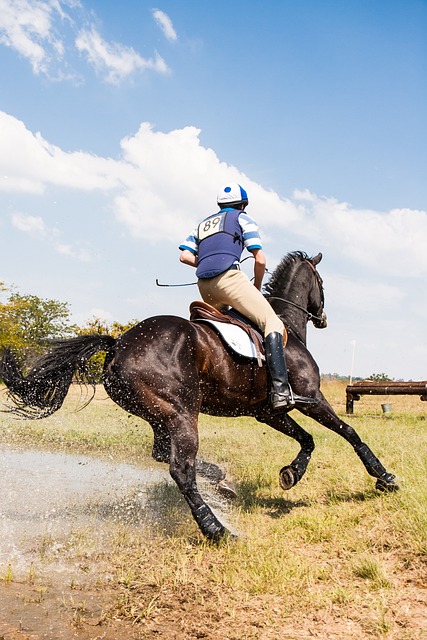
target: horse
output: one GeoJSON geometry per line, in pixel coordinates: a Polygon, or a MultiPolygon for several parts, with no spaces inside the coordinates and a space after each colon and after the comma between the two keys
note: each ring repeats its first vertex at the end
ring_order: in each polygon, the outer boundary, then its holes
{"type": "MultiPolygon", "coordinates": [[[[200,412],[217,416],[250,416],[297,441],[301,447],[294,460],[279,471],[279,483],[283,490],[290,490],[304,476],[314,448],[314,438],[292,418],[289,409],[274,413],[268,402],[268,376],[267,367],[233,352],[210,325],[170,315],[148,317],[116,339],[108,335],[83,335],[67,339],[55,340],[45,355],[41,355],[25,377],[10,349],[4,350],[0,363],[0,375],[7,387],[9,396],[13,403],[10,408],[29,418],[38,418],[50,415],[61,407],[75,374],[84,375],[88,359],[101,350],[106,352],[102,377],[103,386],[111,399],[126,411],[145,420],[151,425],[154,435],[152,456],[157,461],[169,464],[170,474],[184,497],[202,534],[214,542],[231,535],[203,498],[197,485],[196,475],[219,467],[197,460],[198,444],[198,416],[200,412]]],[[[370,475],[377,479],[376,488],[382,491],[395,491],[398,487],[395,476],[388,471],[352,427],[339,418],[320,390],[319,368],[306,346],[307,325],[310,320],[318,329],[326,327],[323,282],[317,270],[322,254],[310,257],[300,250],[284,256],[264,288],[264,295],[285,324],[287,332],[286,355],[291,385],[296,394],[315,398],[317,404],[301,405],[298,410],[348,441],[370,475]]]]}

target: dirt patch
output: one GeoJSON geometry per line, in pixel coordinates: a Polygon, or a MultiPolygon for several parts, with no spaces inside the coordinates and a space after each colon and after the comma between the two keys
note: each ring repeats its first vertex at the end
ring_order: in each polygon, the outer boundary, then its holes
{"type": "Polygon", "coordinates": [[[82,640],[101,638],[112,640],[118,637],[113,627],[106,627],[103,623],[104,618],[105,594],[101,595],[89,585],[80,585],[78,589],[73,589],[61,582],[53,582],[34,585],[15,583],[2,586],[0,590],[1,603],[0,608],[0,638],[9,640],[37,640],[41,639],[52,640],[69,640],[73,639],[82,640]]]}
{"type": "Polygon", "coordinates": [[[32,585],[15,583],[0,587],[0,638],[11,640],[117,640],[121,639],[140,640],[149,638],[197,640],[203,638],[211,640],[265,640],[313,638],[331,640],[386,638],[390,640],[424,640],[427,636],[427,601],[425,589],[407,585],[403,586],[400,599],[388,602],[386,609],[374,621],[369,614],[363,618],[363,606],[356,602],[353,609],[347,607],[344,615],[337,604],[320,611],[287,613],[283,598],[270,596],[254,597],[225,588],[219,589],[197,586],[175,589],[168,586],[159,587],[146,585],[138,605],[138,598],[130,600],[128,614],[133,620],[126,620],[125,594],[110,588],[104,583],[82,582],[72,588],[60,582],[53,581],[49,584],[32,585]]]}

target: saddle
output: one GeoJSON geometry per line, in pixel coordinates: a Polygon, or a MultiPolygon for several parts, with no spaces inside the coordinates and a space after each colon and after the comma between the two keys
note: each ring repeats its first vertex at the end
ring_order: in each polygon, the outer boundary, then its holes
{"type": "MultiPolygon", "coordinates": [[[[258,328],[246,318],[234,309],[230,309],[225,312],[221,312],[207,303],[200,301],[195,301],[190,304],[190,321],[195,322],[201,321],[211,323],[214,327],[219,323],[223,323],[236,326],[246,334],[253,347],[252,353],[252,357],[256,359],[259,366],[263,366],[264,354],[264,350],[263,337],[258,328]]],[[[224,333],[220,331],[221,336],[225,339],[229,346],[234,347],[232,341],[228,341],[224,333]]]]}

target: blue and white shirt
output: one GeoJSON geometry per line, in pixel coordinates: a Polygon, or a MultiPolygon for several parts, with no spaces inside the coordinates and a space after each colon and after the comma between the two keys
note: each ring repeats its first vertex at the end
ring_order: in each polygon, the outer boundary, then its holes
{"type": "MultiPolygon", "coordinates": [[[[242,211],[238,217],[238,221],[242,230],[243,243],[243,247],[250,251],[254,249],[262,249],[262,244],[257,224],[255,222],[246,212],[242,211]]],[[[189,235],[183,243],[179,247],[180,250],[188,250],[195,255],[198,255],[198,246],[199,242],[198,235],[199,224],[190,236],[189,235]]]]}
{"type": "Polygon", "coordinates": [[[207,217],[201,222],[193,233],[180,248],[185,249],[198,256],[198,261],[196,273],[197,277],[204,279],[215,277],[230,269],[234,265],[238,265],[244,248],[252,250],[257,248],[261,249],[261,242],[256,224],[247,214],[233,207],[227,207],[222,209],[217,213],[207,217]]]}

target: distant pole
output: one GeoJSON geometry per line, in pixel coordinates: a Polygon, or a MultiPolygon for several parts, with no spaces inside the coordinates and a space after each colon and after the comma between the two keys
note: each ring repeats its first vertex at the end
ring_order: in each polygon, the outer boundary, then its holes
{"type": "Polygon", "coordinates": [[[353,375],[354,365],[355,354],[356,340],[352,340],[351,343],[353,347],[352,352],[351,368],[350,375],[350,379],[349,383],[352,384],[353,375]]]}

